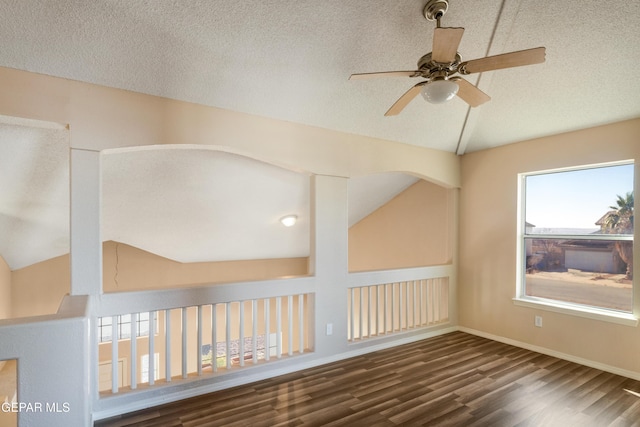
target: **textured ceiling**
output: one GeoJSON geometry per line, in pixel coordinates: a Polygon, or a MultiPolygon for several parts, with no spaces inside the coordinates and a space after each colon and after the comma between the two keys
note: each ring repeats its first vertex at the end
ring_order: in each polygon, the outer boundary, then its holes
{"type": "Polygon", "coordinates": [[[390,1],[386,0],[260,0],[187,0],[183,1],[75,0],[0,1],[0,41],[0,65],[322,127],[449,151],[461,153],[640,116],[640,83],[635,66],[640,63],[640,1],[589,0],[572,2],[509,0],[452,0],[442,25],[466,28],[459,50],[464,60],[545,45],[546,63],[468,76],[492,97],[492,101],[472,110],[458,98],[445,105],[431,105],[417,98],[397,117],[383,118],[383,113],[416,81],[408,78],[389,78],[348,82],[351,73],[414,69],[417,59],[431,50],[434,25],[421,15],[425,0],[390,1]]]}
{"type": "Polygon", "coordinates": [[[40,261],[69,253],[69,143],[67,130],[20,119],[19,124],[9,118],[0,116],[0,209],[0,254],[12,270],[40,261]]]}

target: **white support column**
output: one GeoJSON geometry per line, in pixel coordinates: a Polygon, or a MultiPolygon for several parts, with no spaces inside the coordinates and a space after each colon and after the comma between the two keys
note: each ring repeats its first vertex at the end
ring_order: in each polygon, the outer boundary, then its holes
{"type": "Polygon", "coordinates": [[[71,198],[70,221],[70,253],[71,275],[71,295],[98,295],[102,293],[102,245],[100,229],[101,204],[101,185],[100,152],[80,149],[71,149],[71,198]]]}
{"type": "Polygon", "coordinates": [[[312,177],[311,206],[312,229],[311,238],[310,273],[316,277],[316,293],[312,310],[316,310],[309,316],[317,322],[309,329],[316,332],[313,340],[315,351],[320,355],[328,355],[346,351],[348,347],[348,296],[347,284],[348,272],[348,178],[316,175],[312,177]],[[332,324],[332,335],[327,335],[327,324],[332,324]]]}

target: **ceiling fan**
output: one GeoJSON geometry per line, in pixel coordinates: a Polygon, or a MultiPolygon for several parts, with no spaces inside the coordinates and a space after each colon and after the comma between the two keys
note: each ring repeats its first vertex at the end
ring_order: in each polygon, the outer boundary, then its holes
{"type": "Polygon", "coordinates": [[[385,116],[397,115],[421,92],[426,100],[432,103],[443,103],[448,101],[456,95],[472,107],[476,107],[490,100],[489,96],[466,80],[456,74],[465,75],[500,69],[541,63],[545,61],[545,48],[541,47],[512,52],[463,62],[457,51],[465,28],[448,28],[440,26],[440,20],[448,8],[448,0],[430,0],[426,3],[423,13],[426,19],[438,23],[434,33],[432,51],[421,57],[418,61],[418,69],[409,71],[396,71],[352,74],[349,80],[392,76],[421,77],[425,79],[411,88],[397,100],[385,114],[385,116]]]}

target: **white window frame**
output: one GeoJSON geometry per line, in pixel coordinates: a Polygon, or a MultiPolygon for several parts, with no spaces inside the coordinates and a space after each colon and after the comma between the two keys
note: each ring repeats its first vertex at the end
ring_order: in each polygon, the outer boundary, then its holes
{"type": "MultiPolygon", "coordinates": [[[[638,182],[634,159],[620,161],[528,172],[518,174],[517,226],[516,273],[516,287],[514,305],[609,322],[636,327],[639,322],[640,307],[638,307],[640,288],[636,274],[634,278],[632,288],[632,313],[623,312],[615,310],[587,306],[573,303],[525,295],[526,278],[525,277],[526,269],[525,265],[526,260],[525,237],[534,236],[538,239],[556,239],[569,238],[573,240],[620,240],[633,241],[636,234],[636,228],[634,228],[634,236],[618,235],[588,235],[582,236],[576,235],[540,234],[526,235],[525,219],[526,179],[529,176],[541,175],[560,172],[566,172],[633,164],[634,168],[634,181],[638,182]]],[[[634,243],[634,254],[638,245],[634,243]]]]}
{"type": "MultiPolygon", "coordinates": [[[[105,328],[111,328],[111,334],[116,333],[116,330],[119,330],[121,326],[129,325],[129,334],[122,336],[118,335],[118,340],[129,340],[132,338],[131,327],[131,314],[118,315],[118,322],[116,325],[110,324],[103,324],[103,319],[107,319],[111,320],[110,316],[98,318],[98,338],[99,344],[110,343],[112,340],[111,336],[103,332],[105,328]],[[122,317],[129,316],[129,320],[122,321],[122,317]]],[[[138,313],[138,317],[136,321],[136,338],[144,337],[149,335],[149,319],[141,319],[139,314],[148,314],[148,312],[138,313]],[[146,322],[148,327],[143,331],[142,326],[146,322]]],[[[158,313],[154,311],[155,331],[156,331],[154,335],[158,335],[158,313]]]]}

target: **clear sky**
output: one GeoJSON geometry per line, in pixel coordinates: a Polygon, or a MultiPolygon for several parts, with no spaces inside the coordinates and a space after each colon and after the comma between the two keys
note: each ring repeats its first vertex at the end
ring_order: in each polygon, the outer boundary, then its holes
{"type": "Polygon", "coordinates": [[[633,164],[563,172],[540,175],[531,175],[526,178],[526,221],[538,227],[551,228],[599,228],[594,223],[610,210],[609,206],[616,205],[617,195],[623,196],[628,192],[633,191],[633,164]]]}

